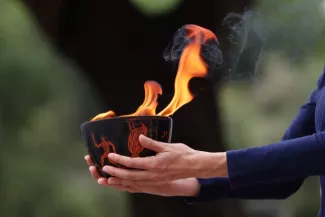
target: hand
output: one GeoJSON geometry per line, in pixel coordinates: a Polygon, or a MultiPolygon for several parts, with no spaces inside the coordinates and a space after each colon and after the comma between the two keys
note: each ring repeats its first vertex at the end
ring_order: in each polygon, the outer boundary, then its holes
{"type": "Polygon", "coordinates": [[[162,196],[182,196],[189,197],[197,195],[199,191],[200,187],[199,183],[198,183],[197,179],[193,178],[186,179],[173,181],[166,183],[162,185],[133,185],[132,181],[124,180],[117,178],[109,178],[109,179],[101,177],[97,172],[97,171],[93,164],[89,155],[84,158],[88,164],[91,175],[96,179],[99,184],[106,186],[112,187],[116,189],[121,191],[125,191],[131,193],[144,193],[157,195],[162,196]]]}
{"type": "Polygon", "coordinates": [[[134,168],[140,170],[131,170],[107,166],[103,167],[103,171],[114,177],[124,180],[132,181],[133,185],[154,185],[166,183],[176,180],[185,179],[194,177],[199,178],[210,178],[216,176],[227,176],[226,153],[212,153],[197,151],[181,143],[172,144],[155,141],[142,135],[139,138],[141,145],[145,148],[155,151],[157,155],[143,158],[139,157],[133,158],[112,153],[107,156],[113,161],[129,168],[134,168]]]}

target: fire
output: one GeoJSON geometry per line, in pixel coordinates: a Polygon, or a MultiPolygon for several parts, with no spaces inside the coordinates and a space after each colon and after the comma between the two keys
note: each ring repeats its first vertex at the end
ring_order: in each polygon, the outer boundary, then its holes
{"type": "Polygon", "coordinates": [[[92,119],[92,121],[98,120],[111,118],[112,117],[116,117],[116,115],[114,111],[111,110],[109,111],[108,112],[99,114],[92,119]]]}
{"type": "MultiPolygon", "coordinates": [[[[159,83],[152,81],[148,81],[144,83],[145,97],[143,102],[133,114],[119,116],[119,117],[134,116],[169,116],[175,113],[179,108],[193,100],[194,97],[189,88],[189,83],[191,79],[195,77],[200,78],[206,77],[208,73],[208,69],[200,54],[201,50],[201,44],[205,43],[208,39],[213,39],[217,40],[216,36],[211,31],[196,25],[186,25],[184,28],[188,31],[186,38],[190,40],[184,49],[180,58],[177,73],[174,84],[175,92],[171,101],[163,110],[156,114],[156,109],[158,105],[157,99],[159,95],[162,95],[162,89],[159,83]]],[[[92,121],[114,117],[117,117],[113,110],[108,111],[108,112],[95,116],[92,121]]]]}
{"type": "Polygon", "coordinates": [[[145,93],[145,97],[144,102],[140,106],[135,113],[128,115],[124,115],[119,117],[134,116],[156,115],[156,108],[158,105],[157,98],[158,100],[158,94],[161,95],[162,95],[162,89],[159,83],[158,83],[154,81],[146,81],[144,85],[145,93]]]}
{"type": "Polygon", "coordinates": [[[203,43],[210,39],[217,39],[217,38],[214,33],[209,30],[199,26],[195,25],[191,24],[193,25],[186,25],[186,30],[190,33],[188,33],[187,37],[190,38],[194,37],[197,43],[203,43]]]}

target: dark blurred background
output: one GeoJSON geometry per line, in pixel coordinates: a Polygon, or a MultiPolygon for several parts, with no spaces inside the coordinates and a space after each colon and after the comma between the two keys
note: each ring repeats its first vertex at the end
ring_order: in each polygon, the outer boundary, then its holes
{"type": "Polygon", "coordinates": [[[187,206],[182,199],[157,197],[149,195],[132,195],[99,186],[90,176],[83,158],[86,153],[78,125],[99,113],[112,109],[119,115],[134,112],[144,98],[143,83],[147,80],[155,80],[162,85],[164,93],[159,101],[162,108],[172,98],[176,66],[164,61],[163,52],[177,29],[186,24],[196,24],[214,31],[218,37],[224,54],[224,63],[213,79],[200,84],[204,89],[192,102],[182,108],[174,115],[175,127],[172,141],[183,142],[199,150],[214,151],[250,147],[278,141],[294,116],[313,88],[324,64],[325,4],[319,0],[230,0],[164,0],[101,1],[71,0],[0,0],[0,138],[2,150],[0,154],[0,212],[6,217],[71,216],[157,217],[174,216],[265,217],[316,216],[319,203],[319,187],[317,178],[308,179],[298,193],[286,201],[251,201],[221,200],[195,206],[187,206]],[[237,16],[247,9],[254,10],[242,16],[237,16]]]}

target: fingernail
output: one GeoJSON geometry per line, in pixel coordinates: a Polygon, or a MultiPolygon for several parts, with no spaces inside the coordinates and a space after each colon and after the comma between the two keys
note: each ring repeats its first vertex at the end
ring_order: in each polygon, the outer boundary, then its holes
{"type": "Polygon", "coordinates": [[[115,183],[113,179],[111,178],[108,179],[108,184],[114,184],[115,183]]]}
{"type": "Polygon", "coordinates": [[[114,159],[117,155],[114,153],[110,153],[109,155],[108,153],[108,158],[112,159],[113,161],[113,157],[114,159]]]}
{"type": "Polygon", "coordinates": [[[104,166],[102,170],[107,173],[108,171],[109,173],[110,167],[109,166],[104,166]]]}
{"type": "Polygon", "coordinates": [[[100,178],[97,180],[98,184],[102,184],[100,185],[105,184],[105,180],[106,182],[105,178],[100,178]]]}
{"type": "MultiPolygon", "coordinates": [[[[142,134],[140,136],[143,138],[141,139],[147,140],[151,139],[150,138],[142,134]]],[[[139,136],[139,138],[140,138],[140,137],[139,136]]]]}

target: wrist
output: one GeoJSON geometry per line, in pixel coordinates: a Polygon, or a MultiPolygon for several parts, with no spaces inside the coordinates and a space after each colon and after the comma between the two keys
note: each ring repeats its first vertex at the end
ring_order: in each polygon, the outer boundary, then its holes
{"type": "Polygon", "coordinates": [[[202,171],[202,175],[197,178],[204,178],[223,177],[227,177],[228,175],[227,157],[226,152],[217,152],[213,153],[209,152],[202,152],[198,155],[200,155],[199,159],[200,163],[200,170],[202,171]]]}
{"type": "Polygon", "coordinates": [[[199,194],[200,190],[200,184],[196,178],[189,178],[184,180],[183,180],[182,184],[183,192],[181,196],[190,197],[195,197],[199,194]]]}

